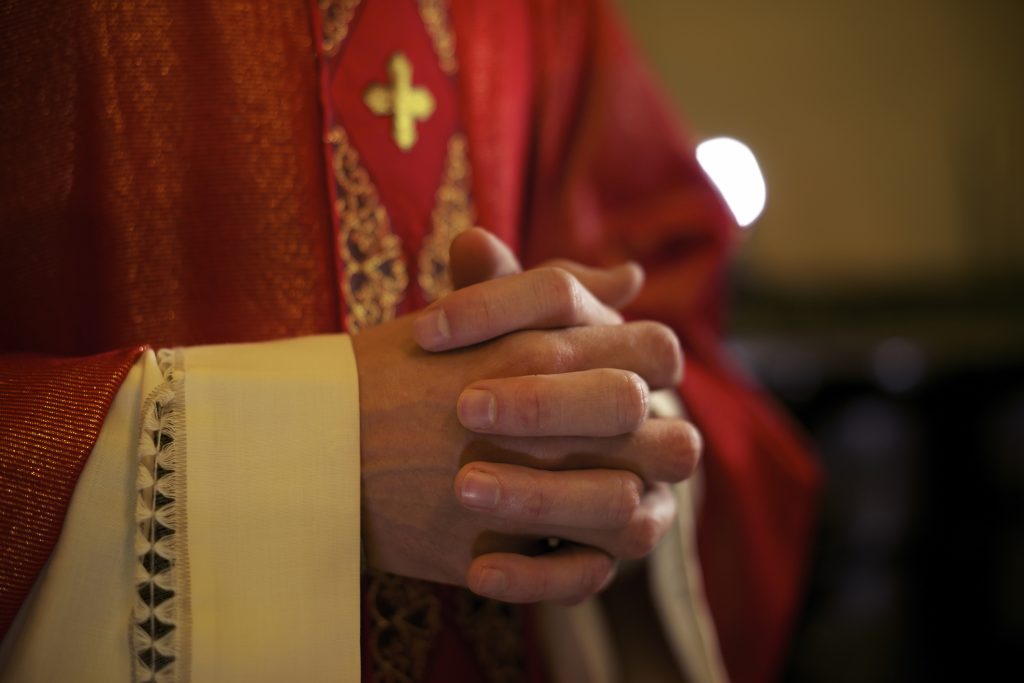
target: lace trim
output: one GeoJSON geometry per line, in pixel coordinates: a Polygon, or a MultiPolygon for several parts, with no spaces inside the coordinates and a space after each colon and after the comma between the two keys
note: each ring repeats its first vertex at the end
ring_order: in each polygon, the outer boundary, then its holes
{"type": "Polygon", "coordinates": [[[330,56],[337,52],[347,36],[352,19],[361,0],[318,0],[317,4],[322,18],[322,49],[325,54],[330,56]]]}
{"type": "Polygon", "coordinates": [[[136,594],[132,620],[133,624],[134,680],[138,683],[163,683],[188,678],[188,664],[185,654],[186,635],[188,623],[187,561],[184,514],[177,514],[185,506],[185,453],[184,373],[181,369],[180,351],[163,350],[157,355],[164,380],[147,398],[143,411],[143,422],[138,451],[138,460],[135,550],[138,558],[136,569],[136,594]]]}
{"type": "Polygon", "coordinates": [[[445,0],[419,0],[418,4],[421,18],[430,37],[442,71],[448,75],[453,75],[459,70],[455,50],[455,38],[451,29],[445,0]]]}
{"type": "Polygon", "coordinates": [[[449,270],[449,247],[454,237],[475,225],[475,209],[470,195],[471,187],[471,171],[468,158],[468,144],[465,135],[456,133],[449,140],[444,176],[437,191],[432,216],[432,232],[424,241],[418,260],[419,271],[418,283],[427,302],[433,302],[451,291],[452,287],[449,270]]]}
{"type": "Polygon", "coordinates": [[[347,330],[353,334],[366,327],[393,319],[408,283],[408,275],[402,253],[400,238],[392,232],[390,220],[376,189],[343,128],[337,125],[327,136],[332,148],[332,166],[337,189],[335,211],[339,221],[340,237],[339,242],[342,271],[342,291],[348,311],[345,320],[347,330]]]}

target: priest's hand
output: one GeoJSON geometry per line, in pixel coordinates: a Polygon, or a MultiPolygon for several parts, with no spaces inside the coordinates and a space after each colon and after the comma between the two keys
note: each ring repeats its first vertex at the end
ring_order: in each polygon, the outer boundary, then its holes
{"type": "MultiPolygon", "coordinates": [[[[700,456],[700,436],[694,427],[682,419],[648,419],[635,433],[613,439],[548,439],[496,438],[493,434],[523,434],[523,425],[486,425],[482,430],[463,421],[465,426],[492,436],[486,441],[480,440],[473,454],[474,460],[463,467],[456,481],[456,493],[468,509],[478,508],[472,496],[465,496],[468,481],[483,473],[500,479],[503,468],[491,466],[496,462],[535,465],[538,469],[589,467],[619,467],[633,471],[638,458],[670,465],[675,460],[673,447],[700,456]],[[593,454],[596,446],[611,447],[598,457],[593,454]],[[681,433],[685,435],[686,445],[679,444],[681,433]],[[538,443],[543,445],[543,452],[537,452],[538,443]]],[[[633,516],[622,531],[606,532],[591,544],[614,554],[622,545],[623,532],[632,539],[637,555],[644,555],[668,529],[674,514],[674,501],[667,485],[681,478],[681,473],[668,469],[644,480],[647,487],[633,516]]],[[[451,246],[451,272],[455,287],[460,288],[521,272],[521,267],[512,252],[494,236],[481,229],[473,229],[457,237],[451,246]]],[[[543,265],[561,268],[569,272],[604,304],[617,309],[629,303],[639,291],[643,278],[642,270],[633,263],[609,269],[597,269],[559,259],[543,265]]],[[[478,557],[471,566],[467,580],[470,586],[487,593],[482,578],[505,563],[514,565],[528,577],[523,585],[493,596],[511,600],[510,592],[526,596],[556,568],[548,556],[544,562],[524,561],[521,556],[491,553],[478,557]]],[[[475,296],[459,294],[436,305],[460,318],[465,343],[488,339],[504,332],[506,322],[495,316],[479,316],[480,306],[474,302],[475,296]]],[[[479,511],[502,519],[522,517],[523,511],[499,506],[479,511]]],[[[530,301],[512,301],[505,304],[509,309],[517,306],[530,308],[530,301]]],[[[427,337],[421,340],[427,349],[434,340],[427,337]]]]}
{"type": "MultiPolygon", "coordinates": [[[[501,278],[455,292],[471,298],[517,332],[447,353],[424,352],[415,341],[427,333],[446,343],[467,344],[458,307],[447,320],[408,316],[361,332],[353,339],[360,380],[364,544],[370,566],[402,575],[461,585],[506,601],[579,600],[596,592],[612,578],[615,557],[642,557],[669,525],[675,506],[668,489],[647,488],[645,482],[678,481],[689,475],[699,454],[695,431],[671,425],[655,425],[646,419],[649,389],[676,385],[682,368],[678,342],[666,327],[653,323],[616,324],[622,319],[563,270],[551,268],[501,278]],[[490,433],[513,433],[508,457],[528,462],[489,462],[459,473],[461,465],[479,460],[480,437],[465,428],[460,420],[490,433]],[[552,536],[580,544],[536,557],[536,541],[552,536]],[[500,308],[512,301],[543,303],[529,310],[500,308]],[[463,505],[450,496],[457,473],[463,505]],[[481,568],[477,563],[488,556],[494,561],[481,568]],[[462,391],[473,384],[480,394],[462,391]]],[[[493,442],[486,445],[490,461],[496,459],[493,442]]]]}
{"type": "MultiPolygon", "coordinates": [[[[479,593],[509,601],[562,600],[570,603],[590,596],[610,580],[616,558],[646,555],[672,522],[675,502],[664,482],[681,480],[691,472],[699,453],[699,437],[687,423],[646,420],[646,390],[677,383],[681,359],[674,335],[655,324],[520,333],[453,353],[424,355],[404,336],[411,332],[408,318],[361,333],[355,340],[360,376],[364,456],[365,541],[371,566],[424,579],[468,585],[479,593]],[[482,439],[461,428],[450,408],[472,375],[485,379],[514,376],[511,395],[495,392],[502,404],[485,402],[479,431],[514,435],[482,439]],[[552,536],[575,544],[538,557],[535,541],[552,536]],[[449,493],[460,464],[465,464],[456,481],[463,506],[456,505],[449,493]]],[[[417,320],[416,336],[421,342],[464,345],[471,336],[500,334],[511,329],[616,324],[621,318],[561,269],[548,268],[477,286],[444,301],[455,317],[438,321],[429,313],[417,320]],[[461,313],[474,310],[495,313],[480,326],[461,313]]],[[[607,272],[583,269],[581,278],[607,301],[630,298],[640,284],[635,266],[607,272]]],[[[461,420],[473,420],[471,395],[459,400],[461,420]]],[[[506,265],[499,261],[488,266],[492,275],[506,265]]]]}

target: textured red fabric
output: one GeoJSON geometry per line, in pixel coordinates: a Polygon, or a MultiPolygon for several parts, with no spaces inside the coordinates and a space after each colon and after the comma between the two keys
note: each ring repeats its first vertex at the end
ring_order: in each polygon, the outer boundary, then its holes
{"type": "Polygon", "coordinates": [[[339,330],[340,321],[330,203],[326,200],[321,133],[320,88],[309,7],[302,1],[184,3],[174,0],[85,3],[74,0],[39,3],[13,2],[0,13],[4,46],[0,53],[0,79],[4,93],[0,113],[0,215],[4,244],[0,259],[0,350],[83,356],[142,343],[164,346],[264,340],[339,330]]]}
{"type": "Polygon", "coordinates": [[[138,347],[84,358],[56,359],[26,355],[6,355],[0,358],[0,640],[5,635],[20,606],[57,541],[75,484],[102,426],[106,413],[123,379],[144,348],[138,347]]]}
{"type": "Polygon", "coordinates": [[[473,173],[473,194],[480,224],[498,236],[519,254],[528,222],[529,187],[538,113],[535,107],[536,70],[556,68],[557,64],[537,64],[534,59],[535,14],[527,3],[481,2],[474,0],[451,0],[451,15],[460,63],[459,85],[463,119],[469,141],[469,151],[473,173]]]}

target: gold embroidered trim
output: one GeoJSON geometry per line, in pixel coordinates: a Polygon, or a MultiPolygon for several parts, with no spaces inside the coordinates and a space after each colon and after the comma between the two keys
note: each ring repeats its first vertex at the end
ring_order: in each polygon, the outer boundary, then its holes
{"type": "Polygon", "coordinates": [[[397,576],[378,571],[369,571],[366,598],[370,619],[370,648],[374,671],[374,680],[380,683],[414,683],[423,679],[441,628],[441,602],[429,583],[397,576]]]}
{"type": "Polygon", "coordinates": [[[333,148],[332,164],[337,190],[335,209],[339,222],[339,249],[343,273],[342,286],[347,312],[345,321],[347,330],[353,334],[366,327],[393,319],[408,283],[407,269],[402,257],[401,240],[392,231],[388,215],[381,203],[376,189],[343,128],[335,127],[329,132],[328,141],[333,148]]]}
{"type": "Polygon", "coordinates": [[[478,665],[488,683],[522,683],[526,681],[526,644],[523,636],[524,626],[520,607],[480,597],[466,590],[458,590],[456,597],[456,620],[463,637],[472,644],[478,665]]]}
{"type": "Polygon", "coordinates": [[[442,71],[448,75],[453,75],[459,70],[456,57],[454,35],[451,29],[445,0],[419,0],[418,4],[421,17],[433,43],[442,71]]]}
{"type": "Polygon", "coordinates": [[[459,234],[473,226],[475,222],[475,208],[471,199],[471,172],[468,156],[468,145],[465,136],[457,133],[449,141],[444,174],[436,195],[434,208],[432,212],[432,232],[425,240],[418,259],[419,272],[418,281],[424,296],[428,302],[434,301],[451,291],[452,287],[449,271],[449,247],[452,240],[459,234]]]}
{"type": "Polygon", "coordinates": [[[325,54],[334,55],[346,37],[356,9],[361,0],[317,0],[322,20],[322,49],[325,54]]]}

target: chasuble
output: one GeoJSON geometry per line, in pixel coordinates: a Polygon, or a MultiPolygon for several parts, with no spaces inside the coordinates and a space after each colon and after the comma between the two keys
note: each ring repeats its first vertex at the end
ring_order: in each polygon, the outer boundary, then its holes
{"type": "Polygon", "coordinates": [[[101,545],[124,560],[124,671],[140,680],[231,680],[267,661],[264,676],[312,662],[338,680],[352,680],[361,648],[365,680],[539,680],[542,669],[531,615],[456,591],[358,571],[358,398],[348,334],[415,309],[447,292],[447,245],[461,230],[482,224],[517,251],[527,266],[558,256],[601,266],[635,258],[648,272],[647,284],[627,314],[669,323],[682,340],[688,367],[679,394],[705,438],[704,495],[695,521],[704,588],[728,675],[737,682],[771,680],[778,672],[805,572],[818,472],[786,419],[736,373],[720,347],[723,263],[736,234],[724,205],[696,164],[691,144],[640,64],[612,12],[602,0],[362,0],[80,3],[13,2],[0,16],[3,101],[0,111],[0,209],[5,248],[0,256],[0,623],[6,666],[17,665],[11,643],[40,622],[34,603],[70,611],[91,588],[46,576],[101,545]],[[274,430],[258,429],[278,423],[330,477],[295,468],[275,490],[274,430]],[[125,536],[88,542],[79,508],[102,506],[104,495],[125,536]],[[308,573],[276,562],[270,540],[252,531],[255,519],[289,551],[319,559],[308,573]],[[317,611],[318,589],[325,605],[363,591],[362,607],[317,611]],[[292,627],[311,632],[278,657],[279,634],[292,627]],[[320,520],[314,536],[289,536],[299,515],[320,520]],[[267,628],[224,622],[225,616],[263,615],[267,628]],[[349,635],[332,651],[310,628],[349,635]],[[292,598],[309,607],[309,624],[286,606],[292,598]],[[333,460],[323,458],[323,442],[337,445],[333,460]],[[311,510],[287,509],[297,498],[310,503],[311,510]],[[319,410],[298,399],[321,396],[319,410]],[[306,409],[289,414],[287,396],[306,409]],[[321,432],[324,442],[299,438],[321,432]]]}

